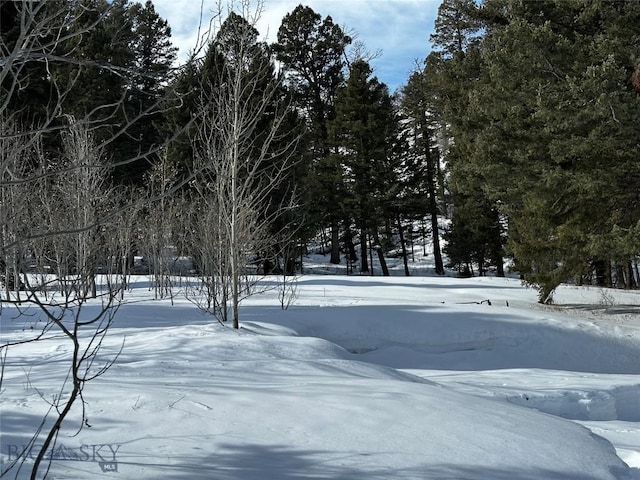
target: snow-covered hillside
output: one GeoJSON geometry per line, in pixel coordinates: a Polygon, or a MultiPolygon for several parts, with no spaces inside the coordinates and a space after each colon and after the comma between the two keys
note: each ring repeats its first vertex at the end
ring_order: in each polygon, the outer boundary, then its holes
{"type": "MultiPolygon", "coordinates": [[[[49,478],[206,479],[380,479],[595,480],[640,478],[640,295],[636,292],[606,292],[591,288],[562,287],[555,308],[536,305],[536,294],[513,279],[429,277],[358,277],[310,275],[299,278],[292,306],[282,311],[276,289],[250,297],[242,306],[240,331],[223,327],[178,296],[174,303],[154,300],[144,277],[137,279],[120,310],[103,351],[105,355],[125,346],[114,368],[88,384],[86,391],[88,423],[77,436],[79,410],[61,433],[49,478]]],[[[34,344],[13,347],[8,351],[0,400],[2,409],[1,468],[6,469],[19,446],[26,443],[48,409],[47,400],[58,391],[66,373],[62,368],[70,350],[57,338],[34,344]]],[[[2,341],[27,335],[37,320],[7,307],[2,310],[2,341]]],[[[17,478],[29,478],[27,462],[17,478]]],[[[6,478],[16,477],[15,467],[6,478]]]]}

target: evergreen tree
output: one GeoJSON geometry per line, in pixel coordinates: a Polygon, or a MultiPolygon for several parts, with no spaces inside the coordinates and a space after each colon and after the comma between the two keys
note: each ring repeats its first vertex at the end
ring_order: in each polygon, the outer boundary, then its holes
{"type": "Polygon", "coordinates": [[[345,218],[341,203],[341,173],[339,166],[331,152],[328,136],[328,123],[334,116],[334,102],[337,89],[344,82],[344,50],[352,41],[330,17],[323,18],[309,7],[300,5],[284,17],[278,32],[277,42],[273,47],[279,61],[284,65],[287,84],[292,91],[295,103],[304,113],[307,120],[309,133],[306,139],[309,151],[309,159],[311,166],[306,190],[308,210],[312,218],[322,227],[327,223],[331,226],[332,236],[331,263],[340,263],[338,224],[345,218]]]}
{"type": "Polygon", "coordinates": [[[377,228],[388,218],[390,200],[398,194],[392,186],[395,177],[397,156],[392,149],[398,140],[398,121],[394,107],[386,85],[373,76],[371,68],[365,60],[355,60],[350,67],[350,73],[345,86],[339,90],[336,102],[336,117],[330,124],[330,138],[335,146],[345,174],[349,195],[345,205],[353,217],[360,234],[360,259],[362,272],[369,271],[367,248],[367,241],[370,235],[377,251],[384,274],[388,275],[377,228]]]}
{"type": "Polygon", "coordinates": [[[474,145],[476,131],[486,127],[482,122],[470,117],[472,99],[469,94],[482,74],[484,66],[480,51],[481,41],[480,32],[483,25],[481,21],[481,9],[471,0],[445,0],[439,9],[435,31],[431,39],[437,49],[426,58],[424,74],[428,90],[434,92],[434,110],[448,127],[443,135],[452,137],[453,141],[445,156],[450,176],[449,185],[454,201],[452,222],[445,238],[448,243],[446,250],[452,266],[469,265],[473,262],[478,263],[479,270],[482,275],[487,265],[495,265],[499,276],[504,275],[503,260],[503,249],[504,239],[497,213],[497,200],[491,197],[489,190],[474,166],[476,153],[474,145]]]}
{"type": "Polygon", "coordinates": [[[78,122],[87,124],[96,142],[104,151],[102,162],[111,167],[109,174],[113,175],[124,160],[129,161],[137,156],[138,149],[134,139],[128,134],[131,121],[126,105],[135,58],[131,47],[133,39],[132,25],[127,0],[115,0],[111,3],[104,0],[80,0],[72,5],[68,28],[73,34],[63,48],[72,53],[74,61],[61,64],[55,71],[56,81],[67,93],[61,103],[63,113],[74,117],[78,122]]]}
{"type": "Polygon", "coordinates": [[[37,131],[46,126],[46,122],[51,120],[47,115],[47,107],[55,105],[59,98],[58,93],[47,69],[47,65],[42,59],[46,56],[63,55],[68,52],[63,51],[56,41],[65,27],[64,22],[69,12],[68,2],[55,0],[48,2],[30,2],[4,1],[0,2],[0,56],[2,60],[0,71],[0,109],[6,117],[12,116],[22,129],[30,129],[37,131]]]}
{"type": "MultiPolygon", "coordinates": [[[[65,103],[65,110],[79,119],[92,115],[95,119],[100,115],[104,123],[114,124],[122,119],[122,113],[117,110],[124,95],[130,74],[134,69],[135,56],[131,47],[133,40],[133,25],[126,0],[114,0],[111,4],[105,0],[80,0],[75,6],[70,27],[81,33],[72,38],[70,47],[74,50],[76,57],[81,60],[61,72],[71,89],[65,103]]],[[[108,133],[112,133],[115,129],[105,127],[105,133],[99,134],[100,139],[108,138],[108,133]]]]}
{"type": "Polygon", "coordinates": [[[156,151],[164,139],[158,132],[162,97],[170,75],[176,49],[169,44],[171,31],[166,21],[159,17],[150,1],[143,5],[125,0],[81,0],[71,4],[72,10],[69,15],[68,30],[75,35],[61,45],[72,54],[75,61],[62,64],[54,73],[56,82],[66,94],[62,103],[65,113],[72,115],[80,121],[88,121],[98,143],[105,143],[106,160],[113,168],[111,173],[117,181],[140,184],[156,156],[156,151]]]}
{"type": "Polygon", "coordinates": [[[499,276],[504,276],[504,271],[500,270],[503,261],[502,254],[504,243],[504,229],[502,225],[501,215],[487,198],[483,204],[476,195],[469,198],[459,192],[454,198],[455,207],[449,230],[445,233],[444,238],[447,243],[444,250],[449,258],[449,264],[463,274],[473,274],[474,265],[478,266],[479,276],[485,275],[488,266],[496,266],[499,276]]]}
{"type": "Polygon", "coordinates": [[[351,42],[351,38],[343,33],[342,29],[334,23],[330,16],[322,19],[321,15],[313,11],[310,7],[300,5],[283,18],[277,37],[278,41],[273,47],[278,59],[285,67],[288,86],[292,89],[295,101],[306,113],[310,123],[313,142],[312,147],[316,152],[316,157],[326,156],[328,152],[327,135],[327,123],[333,116],[333,106],[337,89],[341,86],[344,80],[343,74],[345,49],[351,42]]]}
{"type": "MultiPolygon", "coordinates": [[[[477,178],[477,183],[508,217],[509,233],[508,247],[526,281],[538,287],[542,303],[550,301],[555,288],[560,282],[571,279],[581,282],[595,276],[604,283],[616,277],[624,284],[634,283],[627,264],[637,256],[638,192],[637,130],[639,97],[633,86],[637,33],[632,26],[640,22],[640,7],[636,2],[564,1],[525,2],[488,0],[478,13],[485,23],[485,37],[480,47],[481,65],[480,73],[467,93],[468,105],[463,129],[456,130],[455,143],[467,157],[462,178],[477,178]],[[606,272],[620,270],[617,276],[606,272]]],[[[465,58],[465,67],[472,64],[465,58]]]]}
{"type": "Polygon", "coordinates": [[[145,4],[135,3],[128,8],[131,17],[133,38],[131,46],[134,56],[134,61],[130,91],[127,103],[130,117],[137,119],[131,129],[130,136],[137,140],[140,157],[138,161],[129,163],[120,169],[130,182],[140,183],[144,179],[144,174],[150,171],[150,166],[158,160],[158,147],[164,140],[161,128],[163,117],[161,105],[171,76],[177,50],[171,43],[171,29],[167,22],[158,15],[151,0],[147,0],[145,4]]]}
{"type": "Polygon", "coordinates": [[[478,42],[480,37],[481,23],[476,15],[477,9],[477,3],[473,0],[443,0],[438,9],[438,14],[435,21],[435,30],[430,38],[432,43],[441,54],[448,58],[459,56],[464,54],[468,47],[478,42]]]}
{"type": "Polygon", "coordinates": [[[151,0],[147,0],[144,5],[135,2],[130,8],[133,23],[134,41],[132,46],[135,56],[136,68],[139,78],[136,86],[141,93],[156,99],[163,94],[170,76],[176,57],[177,48],[171,44],[171,29],[167,21],[159,16],[151,0]]]}
{"type": "Polygon", "coordinates": [[[407,119],[407,124],[411,131],[412,135],[411,143],[414,159],[418,162],[420,167],[411,173],[420,173],[424,180],[427,209],[430,216],[435,272],[440,275],[444,274],[444,267],[440,248],[439,209],[437,194],[438,171],[440,162],[438,149],[434,147],[434,129],[432,124],[436,118],[432,114],[436,108],[433,101],[434,94],[428,91],[428,86],[425,80],[425,74],[421,72],[416,72],[411,75],[407,84],[402,91],[402,107],[407,119]]]}

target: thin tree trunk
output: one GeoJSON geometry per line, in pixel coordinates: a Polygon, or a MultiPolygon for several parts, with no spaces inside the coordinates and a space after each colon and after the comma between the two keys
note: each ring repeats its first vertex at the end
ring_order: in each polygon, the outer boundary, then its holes
{"type": "Polygon", "coordinates": [[[369,247],[369,258],[370,276],[375,276],[375,271],[373,259],[373,250],[374,250],[368,231],[366,235],[367,236],[367,240],[369,247]]]}
{"type": "Polygon", "coordinates": [[[392,245],[393,235],[391,224],[391,220],[392,219],[388,218],[385,221],[385,236],[387,240],[388,244],[392,245]]]}
{"type": "Polygon", "coordinates": [[[605,282],[603,286],[612,287],[613,285],[613,272],[612,263],[610,260],[606,260],[605,262],[604,260],[605,268],[605,282]]]}
{"type": "Polygon", "coordinates": [[[429,211],[431,218],[432,240],[436,275],[445,275],[440,245],[438,221],[438,209],[436,195],[436,173],[434,156],[431,151],[429,134],[429,130],[426,127],[426,118],[423,119],[423,138],[427,168],[427,177],[429,204],[429,211]]]}
{"type": "Polygon", "coordinates": [[[375,247],[381,267],[382,272],[383,276],[390,276],[388,268],[384,255],[383,249],[380,243],[380,240],[377,228],[373,228],[372,231],[375,247]]]}
{"type": "Polygon", "coordinates": [[[408,256],[404,236],[404,230],[401,221],[400,213],[396,213],[397,226],[399,234],[402,251],[403,261],[404,266],[405,276],[410,276],[410,273],[408,265],[408,256]]]}
{"type": "Polygon", "coordinates": [[[20,258],[22,254],[19,250],[14,250],[13,265],[12,271],[14,291],[15,291],[17,301],[20,303],[21,301],[21,281],[19,273],[20,269],[20,258]]]}
{"type": "Polygon", "coordinates": [[[408,239],[410,246],[411,258],[412,262],[416,263],[415,262],[415,258],[414,241],[414,236],[412,228],[410,228],[409,231],[409,239],[408,239]]]}
{"type": "Polygon", "coordinates": [[[335,264],[340,264],[340,255],[339,232],[339,224],[337,220],[332,220],[331,225],[331,252],[330,263],[335,264]]]}
{"type": "Polygon", "coordinates": [[[423,217],[422,224],[422,230],[423,250],[423,256],[425,256],[426,258],[427,253],[426,249],[427,237],[427,229],[426,222],[423,217]]]}
{"type": "Polygon", "coordinates": [[[440,245],[438,221],[438,211],[435,196],[435,190],[431,185],[429,188],[429,206],[431,218],[432,240],[436,275],[444,275],[444,268],[440,245]]]}
{"type": "Polygon", "coordinates": [[[326,252],[325,248],[327,243],[327,238],[325,229],[324,226],[321,230],[321,253],[323,256],[326,252]]]}
{"type": "Polygon", "coordinates": [[[618,288],[622,288],[627,289],[628,287],[628,283],[626,278],[625,277],[625,267],[622,263],[616,262],[616,287],[618,288]]]}
{"type": "Polygon", "coordinates": [[[497,267],[496,275],[499,277],[505,277],[504,265],[502,257],[500,257],[496,259],[496,269],[497,267]]]}
{"type": "MultiPolygon", "coordinates": [[[[38,471],[42,462],[50,448],[54,447],[60,429],[65,419],[69,413],[75,401],[81,393],[81,383],[78,377],[78,364],[79,346],[77,338],[73,338],[74,347],[72,370],[72,374],[73,388],[67,401],[63,409],[61,410],[52,427],[48,433],[37,455],[33,465],[30,480],[36,480],[38,477],[38,471]]],[[[73,334],[77,334],[76,330],[73,334]]]]}
{"type": "Polygon", "coordinates": [[[355,246],[353,242],[353,236],[351,231],[349,219],[344,221],[345,229],[345,245],[348,252],[350,262],[355,262],[358,258],[355,246]]]}
{"type": "Polygon", "coordinates": [[[90,282],[91,298],[97,298],[97,291],[96,274],[92,271],[90,277],[90,282]]]}
{"type": "Polygon", "coordinates": [[[633,265],[631,260],[628,260],[626,263],[627,286],[627,288],[632,289],[636,289],[637,285],[634,275],[633,269],[633,265]]]}
{"type": "Polygon", "coordinates": [[[367,238],[366,231],[363,227],[360,230],[360,255],[361,267],[360,269],[361,273],[368,272],[369,270],[367,251],[367,238]]]}
{"type": "MultiPolygon", "coordinates": [[[[9,299],[10,297],[9,278],[10,272],[9,274],[9,269],[7,265],[3,268],[4,282],[4,286],[3,284],[5,294],[5,298],[9,299]]],[[[3,262],[3,259],[0,258],[0,262],[3,262]]]]}

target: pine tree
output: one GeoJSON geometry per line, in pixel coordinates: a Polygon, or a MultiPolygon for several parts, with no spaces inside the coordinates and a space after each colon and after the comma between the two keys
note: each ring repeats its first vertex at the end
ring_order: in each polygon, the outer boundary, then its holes
{"type": "Polygon", "coordinates": [[[47,107],[56,103],[58,99],[57,90],[51,79],[45,62],[41,61],[46,55],[63,55],[67,53],[55,42],[69,10],[69,3],[57,0],[45,3],[6,1],[0,2],[0,54],[2,58],[0,72],[0,109],[6,117],[12,116],[22,129],[40,130],[47,121],[47,107]]]}
{"type": "Polygon", "coordinates": [[[331,151],[328,139],[328,123],[334,116],[334,103],[337,90],[344,80],[344,50],[352,41],[330,17],[323,18],[309,7],[300,5],[284,17],[278,32],[277,42],[273,47],[278,59],[284,66],[288,86],[292,90],[295,103],[304,113],[307,120],[309,133],[306,139],[309,150],[308,159],[311,163],[306,191],[309,216],[322,228],[327,222],[331,227],[331,263],[340,263],[338,224],[345,217],[341,205],[341,171],[331,151]]]}
{"type": "Polygon", "coordinates": [[[111,166],[109,174],[113,175],[124,162],[129,162],[136,157],[139,151],[136,144],[137,138],[133,139],[129,133],[132,121],[126,102],[129,92],[129,80],[132,76],[135,58],[131,47],[133,39],[132,25],[127,0],[115,0],[111,3],[104,0],[81,0],[72,4],[73,9],[69,17],[68,30],[74,33],[63,47],[72,54],[75,61],[61,64],[54,72],[57,82],[67,94],[61,103],[64,114],[73,116],[80,123],[87,123],[96,141],[104,150],[103,162],[111,166]]]}
{"type": "Polygon", "coordinates": [[[439,208],[437,194],[439,190],[437,186],[438,178],[437,173],[440,161],[438,149],[434,148],[434,130],[433,122],[438,118],[432,115],[437,108],[434,104],[434,94],[428,91],[428,86],[423,72],[415,72],[410,77],[402,92],[402,107],[407,119],[408,125],[413,135],[411,142],[415,157],[422,167],[418,170],[424,178],[427,210],[430,217],[435,270],[436,274],[441,275],[445,273],[440,247],[439,208]]]}
{"type": "Polygon", "coordinates": [[[131,15],[133,22],[134,42],[132,46],[135,54],[136,70],[139,76],[137,87],[145,95],[156,98],[162,95],[170,76],[172,67],[176,59],[177,48],[172,45],[171,38],[171,29],[167,21],[159,16],[151,0],[147,0],[145,4],[135,3],[130,7],[131,15]]]}
{"type": "MultiPolygon", "coordinates": [[[[123,96],[135,61],[134,53],[131,47],[133,39],[133,26],[126,0],[116,0],[109,4],[106,0],[82,0],[75,5],[73,20],[69,27],[82,33],[72,38],[70,47],[74,49],[78,58],[85,60],[60,73],[66,76],[66,81],[72,86],[72,90],[65,103],[66,112],[80,119],[92,114],[98,108],[105,122],[117,122],[121,113],[116,110],[120,100],[123,96]]],[[[99,136],[105,139],[105,133],[99,136]]]]}
{"type": "Polygon", "coordinates": [[[430,38],[432,43],[436,48],[440,52],[448,58],[463,55],[468,47],[478,42],[480,37],[481,23],[477,16],[477,6],[474,0],[443,0],[438,10],[438,14],[435,21],[435,30],[430,38]]]}
{"type": "Polygon", "coordinates": [[[160,128],[163,123],[163,117],[161,103],[171,76],[177,50],[171,43],[171,29],[166,21],[159,16],[151,0],[147,0],[145,4],[134,3],[129,8],[133,38],[130,47],[134,55],[134,61],[129,95],[127,103],[130,117],[139,119],[132,126],[130,136],[136,139],[141,158],[137,161],[131,162],[119,169],[122,175],[130,182],[141,183],[144,178],[144,174],[150,171],[151,165],[158,161],[158,147],[162,144],[164,137],[160,128]]]}
{"type": "Polygon", "coordinates": [[[62,104],[66,113],[71,114],[80,121],[91,118],[91,126],[99,143],[107,142],[108,162],[113,166],[112,175],[120,182],[140,184],[155,158],[159,147],[164,139],[159,132],[161,101],[170,76],[176,50],[170,43],[171,31],[166,21],[159,17],[150,1],[143,5],[125,0],[82,0],[71,4],[74,10],[69,14],[68,31],[78,33],[62,44],[78,61],[67,63],[54,70],[55,79],[64,92],[68,89],[62,104]]]}
{"type": "Polygon", "coordinates": [[[379,257],[384,274],[388,275],[377,228],[389,217],[390,201],[397,194],[391,184],[395,178],[396,168],[395,162],[398,157],[394,155],[393,147],[398,140],[398,119],[386,85],[373,76],[370,65],[365,60],[356,60],[350,64],[350,73],[345,86],[339,90],[336,102],[336,117],[330,124],[330,137],[335,147],[343,169],[346,173],[345,178],[349,194],[344,206],[355,220],[356,227],[360,233],[360,259],[362,272],[369,271],[367,248],[367,239],[371,236],[379,257]]]}
{"type": "Polygon", "coordinates": [[[623,248],[632,244],[638,220],[638,164],[636,155],[638,112],[638,96],[633,87],[634,47],[637,37],[632,27],[640,18],[640,7],[634,2],[569,2],[550,0],[545,2],[487,1],[483,9],[486,34],[481,46],[483,70],[468,93],[467,130],[457,134],[470,159],[465,168],[508,216],[509,234],[508,246],[525,280],[538,287],[542,303],[550,301],[557,285],[565,280],[588,281],[595,275],[604,283],[607,273],[619,265],[623,282],[632,282],[627,263],[637,256],[637,248],[623,248]]]}
{"type": "Polygon", "coordinates": [[[472,0],[447,0],[440,6],[435,32],[431,38],[437,49],[426,58],[424,74],[427,89],[434,93],[433,109],[447,127],[443,135],[452,137],[453,141],[446,154],[449,176],[449,185],[454,201],[452,222],[445,237],[448,243],[446,251],[450,257],[450,265],[460,267],[476,262],[482,275],[487,265],[495,265],[499,276],[505,275],[502,262],[504,238],[497,214],[497,202],[476,170],[477,155],[474,146],[476,132],[486,127],[482,122],[470,117],[471,101],[470,92],[483,73],[482,57],[479,49],[481,45],[481,11],[472,0]]]}

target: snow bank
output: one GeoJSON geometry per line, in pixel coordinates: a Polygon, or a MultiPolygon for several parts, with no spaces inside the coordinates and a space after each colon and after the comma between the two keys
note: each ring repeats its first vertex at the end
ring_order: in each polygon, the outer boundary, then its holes
{"type": "MultiPolygon", "coordinates": [[[[467,303],[488,295],[524,305],[529,292],[510,282],[496,283],[493,290],[484,283],[450,283],[456,279],[349,280],[342,277],[311,278],[300,281],[296,304],[286,312],[278,308],[276,291],[252,298],[242,310],[242,330],[234,331],[211,322],[183,299],[174,305],[149,300],[147,290],[134,291],[135,303],[123,306],[103,352],[106,358],[126,345],[114,368],[86,387],[88,424],[77,436],[79,409],[61,433],[58,444],[65,447],[52,462],[51,478],[222,479],[353,479],[630,480],[636,472],[623,462],[610,443],[580,424],[518,404],[516,385],[506,385],[501,395],[494,388],[502,370],[485,370],[492,364],[519,374],[540,409],[562,394],[544,391],[534,380],[527,384],[525,373],[538,364],[539,379],[554,382],[553,366],[581,367],[586,399],[599,406],[590,368],[609,372],[598,377],[600,390],[615,396],[616,418],[635,418],[634,390],[628,384],[636,378],[633,361],[638,338],[621,326],[615,331],[580,320],[567,323],[547,312],[467,303]],[[117,472],[103,472],[103,466],[116,464],[117,472]]],[[[2,395],[2,431],[0,455],[5,469],[16,446],[25,444],[49,406],[45,400],[56,393],[67,371],[61,369],[70,350],[54,338],[38,344],[13,347],[8,356],[2,395]]],[[[17,337],[23,334],[4,314],[1,319],[8,335],[17,337]]],[[[626,458],[631,459],[636,449],[632,440],[626,447],[626,458]]],[[[596,410],[605,415],[604,400],[596,410]]],[[[16,478],[28,478],[24,468],[16,478]]]]}

